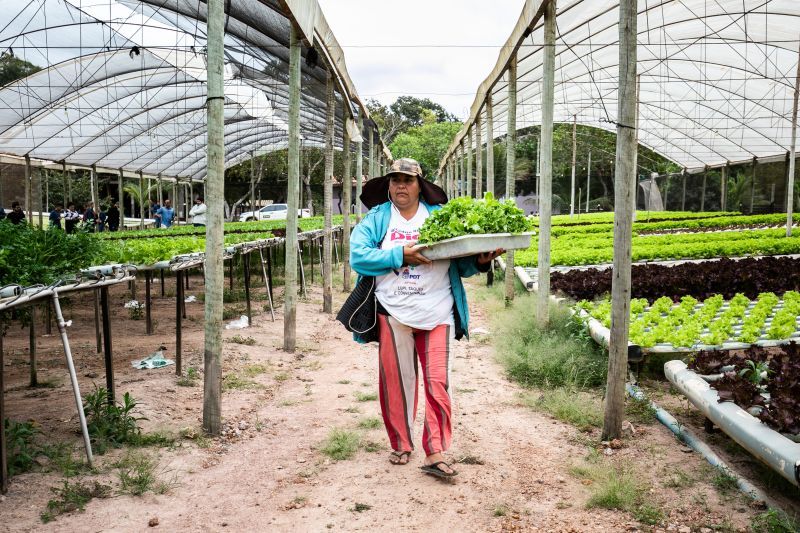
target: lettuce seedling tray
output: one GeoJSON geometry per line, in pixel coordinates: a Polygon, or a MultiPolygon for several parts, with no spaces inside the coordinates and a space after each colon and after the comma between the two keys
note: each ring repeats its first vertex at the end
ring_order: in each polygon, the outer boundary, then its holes
{"type": "Polygon", "coordinates": [[[431,260],[449,259],[463,257],[493,251],[499,248],[507,250],[520,249],[528,249],[531,245],[531,240],[535,232],[526,232],[517,234],[505,233],[485,234],[465,235],[428,244],[424,244],[421,250],[422,255],[431,260]]]}

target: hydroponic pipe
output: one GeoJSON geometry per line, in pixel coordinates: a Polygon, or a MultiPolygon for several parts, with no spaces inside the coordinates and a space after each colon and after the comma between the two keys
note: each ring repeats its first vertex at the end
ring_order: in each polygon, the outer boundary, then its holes
{"type": "Polygon", "coordinates": [[[795,485],[800,486],[800,445],[773,430],[732,402],[719,402],[719,395],[711,386],[696,373],[688,369],[684,361],[674,360],[666,363],[664,367],[667,379],[683,394],[710,420],[741,446],[779,473],[786,479],[795,485]]]}
{"type": "MultiPolygon", "coordinates": [[[[708,463],[735,479],[737,486],[744,494],[757,501],[762,501],[773,507],[770,499],[759,489],[733,471],[716,453],[684,426],[679,423],[671,414],[650,400],[651,407],[655,410],[657,419],[670,430],[683,442],[706,459],[708,463]]],[[[637,386],[627,383],[626,388],[629,395],[640,400],[647,400],[646,396],[637,386]]]]}

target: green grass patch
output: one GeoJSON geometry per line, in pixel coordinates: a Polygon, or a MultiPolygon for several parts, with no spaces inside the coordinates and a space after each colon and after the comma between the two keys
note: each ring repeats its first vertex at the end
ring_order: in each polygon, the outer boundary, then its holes
{"type": "Polygon", "coordinates": [[[224,376],[222,382],[222,388],[223,392],[235,390],[246,390],[258,388],[261,386],[253,380],[235,373],[231,373],[224,376]]]}
{"type": "Polygon", "coordinates": [[[253,346],[257,344],[257,342],[254,338],[250,337],[244,337],[237,334],[227,339],[226,338],[227,342],[244,345],[253,346]]]}
{"type": "Polygon", "coordinates": [[[543,412],[559,420],[572,425],[583,431],[596,427],[602,427],[603,415],[600,397],[590,392],[565,389],[550,389],[537,396],[532,394],[520,394],[522,404],[539,412],[543,412]]]}
{"type": "Polygon", "coordinates": [[[800,531],[800,519],[796,516],[793,517],[782,511],[775,509],[771,509],[767,511],[754,516],[751,522],[751,531],[754,533],[795,533],[800,531]]]}
{"type": "Polygon", "coordinates": [[[383,423],[382,419],[378,417],[369,417],[359,421],[358,427],[362,429],[376,429],[381,427],[383,423]]]}
{"type": "Polygon", "coordinates": [[[360,513],[366,511],[370,510],[372,507],[371,505],[362,503],[355,503],[354,507],[351,510],[351,511],[360,513]]]}
{"type": "Polygon", "coordinates": [[[509,378],[527,387],[537,387],[548,388],[561,387],[584,388],[604,385],[607,365],[607,355],[589,336],[581,322],[572,316],[565,306],[551,305],[549,325],[542,329],[535,320],[536,313],[535,298],[525,296],[515,299],[511,307],[494,312],[495,347],[498,359],[502,363],[509,378]]]}
{"type": "Polygon", "coordinates": [[[360,436],[355,432],[337,428],[332,430],[320,449],[322,453],[337,461],[350,459],[357,452],[360,442],[360,436]]]}
{"type": "Polygon", "coordinates": [[[714,474],[711,480],[712,484],[721,494],[726,495],[737,489],[736,477],[726,470],[722,470],[718,468],[714,468],[714,474]]]}
{"type": "Polygon", "coordinates": [[[160,480],[156,472],[157,463],[156,459],[146,454],[134,452],[129,452],[119,461],[115,465],[120,483],[120,492],[127,494],[138,496],[150,492],[157,494],[164,494],[169,488],[169,484],[160,480]]]}
{"type": "Polygon", "coordinates": [[[614,465],[609,461],[602,458],[594,451],[583,464],[570,467],[570,473],[579,478],[591,481],[590,488],[591,492],[586,508],[595,508],[616,509],[629,512],[639,521],[644,524],[653,525],[657,524],[664,519],[664,514],[653,502],[648,500],[642,482],[636,478],[633,470],[614,465]]]}
{"type": "Polygon", "coordinates": [[[187,368],[185,375],[183,375],[176,381],[177,385],[187,387],[191,387],[196,385],[199,378],[199,372],[197,368],[191,366],[187,368]]]}
{"type": "Polygon", "coordinates": [[[656,410],[651,403],[646,397],[639,398],[632,396],[628,396],[626,399],[625,409],[627,417],[631,420],[640,424],[651,425],[657,421],[656,414],[656,410]]]}
{"type": "Polygon", "coordinates": [[[367,393],[358,391],[355,393],[355,397],[358,402],[362,402],[375,401],[378,399],[378,395],[375,393],[367,393]]]}
{"type": "Polygon", "coordinates": [[[111,494],[111,487],[95,482],[91,485],[78,482],[72,484],[65,480],[62,487],[54,487],[50,489],[54,493],[55,498],[49,500],[45,511],[41,513],[40,518],[43,523],[48,523],[54,520],[58,515],[75,511],[83,511],[87,503],[94,498],[108,498],[111,494]]]}
{"type": "Polygon", "coordinates": [[[267,366],[260,364],[254,364],[246,366],[242,371],[242,374],[247,377],[252,378],[259,375],[266,373],[268,370],[267,366]]]}

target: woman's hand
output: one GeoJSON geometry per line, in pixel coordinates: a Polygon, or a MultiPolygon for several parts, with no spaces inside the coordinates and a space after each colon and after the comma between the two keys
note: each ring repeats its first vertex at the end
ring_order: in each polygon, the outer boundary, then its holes
{"type": "Polygon", "coordinates": [[[492,261],[495,258],[505,253],[506,249],[499,248],[491,252],[482,253],[477,256],[477,263],[480,265],[485,265],[492,261]]]}
{"type": "Polygon", "coordinates": [[[403,247],[403,264],[410,265],[426,265],[431,264],[431,261],[421,254],[421,250],[425,247],[408,243],[403,247]]]}

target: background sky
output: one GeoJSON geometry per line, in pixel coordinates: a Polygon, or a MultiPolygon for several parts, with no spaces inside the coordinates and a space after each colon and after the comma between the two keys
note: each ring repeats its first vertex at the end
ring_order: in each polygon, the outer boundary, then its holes
{"type": "Polygon", "coordinates": [[[318,0],[337,39],[344,49],[348,71],[362,100],[373,98],[388,105],[401,95],[429,98],[463,120],[467,117],[477,89],[494,67],[501,47],[511,33],[524,5],[524,0],[403,0],[318,0]]]}

